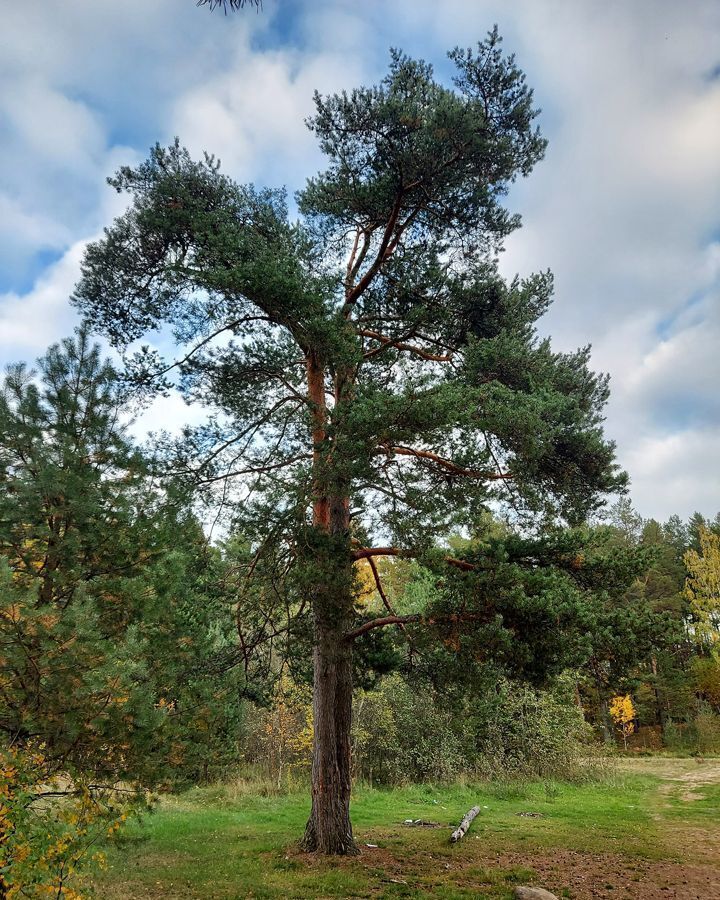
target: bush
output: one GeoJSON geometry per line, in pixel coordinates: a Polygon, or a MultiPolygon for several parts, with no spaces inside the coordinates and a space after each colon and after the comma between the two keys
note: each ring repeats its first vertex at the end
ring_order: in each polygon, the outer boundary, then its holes
{"type": "Polygon", "coordinates": [[[246,713],[246,735],[244,751],[245,760],[258,770],[261,777],[272,782],[276,792],[282,791],[293,775],[309,772],[312,756],[313,722],[311,690],[308,686],[295,684],[289,676],[283,675],[276,684],[270,706],[266,708],[248,706],[246,713]]]}
{"type": "Polygon", "coordinates": [[[587,745],[592,737],[592,729],[585,722],[582,710],[575,701],[573,677],[565,676],[550,690],[541,691],[524,684],[503,679],[498,682],[495,692],[488,694],[473,704],[472,719],[476,742],[476,765],[481,774],[494,777],[511,776],[530,776],[549,777],[555,775],[566,776],[577,769],[582,756],[587,754],[587,745]]]}
{"type": "Polygon", "coordinates": [[[0,898],[38,898],[51,896],[65,900],[80,900],[85,871],[103,863],[103,856],[94,849],[99,838],[115,836],[130,814],[147,805],[148,799],[145,793],[102,788],[77,778],[72,783],[65,777],[52,775],[43,756],[28,750],[2,749],[0,753],[0,898]]]}
{"type": "Polygon", "coordinates": [[[700,753],[705,754],[711,754],[720,752],[720,717],[707,706],[704,706],[696,717],[694,722],[697,739],[697,748],[700,753]]]}
{"type": "Polygon", "coordinates": [[[553,690],[541,691],[504,679],[480,697],[454,706],[432,689],[408,684],[399,674],[385,677],[377,690],[360,693],[356,698],[352,739],[355,776],[367,781],[394,784],[409,781],[450,781],[464,774],[470,777],[565,776],[577,769],[581,756],[586,755],[590,729],[574,699],[574,681],[570,678],[561,679],[553,690]]]}
{"type": "Polygon", "coordinates": [[[353,761],[355,777],[372,782],[395,784],[412,781],[448,781],[456,777],[466,766],[463,756],[463,744],[458,721],[438,703],[438,699],[431,690],[413,690],[400,675],[394,674],[384,678],[377,690],[360,692],[355,700],[352,736],[353,761]]]}
{"type": "Polygon", "coordinates": [[[663,738],[666,749],[674,753],[689,754],[697,752],[698,742],[697,731],[694,722],[690,721],[681,722],[673,720],[668,720],[665,725],[663,734],[663,738]]]}

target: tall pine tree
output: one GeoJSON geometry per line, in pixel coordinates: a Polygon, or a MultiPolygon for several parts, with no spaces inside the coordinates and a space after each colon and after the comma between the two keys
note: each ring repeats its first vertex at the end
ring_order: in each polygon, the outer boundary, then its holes
{"type": "MultiPolygon", "coordinates": [[[[179,349],[169,361],[144,346],[129,366],[138,384],[151,392],[176,381],[187,397],[214,406],[219,414],[189,438],[179,464],[204,485],[238,486],[237,522],[251,543],[245,594],[262,607],[285,589],[297,598],[298,611],[311,610],[314,669],[314,745],[311,812],[304,846],[332,854],[354,852],[350,817],[350,730],[353,654],[385,626],[468,627],[475,653],[482,653],[483,627],[497,618],[488,572],[499,560],[478,552],[452,557],[432,551],[438,537],[479,517],[489,502],[509,499],[518,510],[575,524],[597,505],[599,493],[620,490],[625,483],[600,429],[608,382],[588,369],[589,350],[560,354],[536,334],[535,323],[550,303],[552,281],[549,273],[504,282],[495,263],[504,238],[520,224],[504,203],[510,182],[529,173],[546,149],[524,77],[494,31],[473,51],[455,50],[449,55],[457,70],[451,88],[437,81],[430,65],[393,51],[389,72],[378,86],[316,99],[310,126],[329,163],[296,197],[302,220],[289,221],[284,192],[236,185],[210,156],[196,162],[177,144],[154,148],[144,165],[121,169],[110,184],[131,195],[131,206],[87,252],[74,300],[93,325],[122,349],[154,329],[171,328],[179,349]],[[404,617],[393,612],[366,621],[357,613],[355,563],[385,555],[420,557],[449,582],[435,615],[404,617]]],[[[549,572],[553,559],[570,572],[582,569],[581,555],[560,546],[550,553],[536,545],[515,551],[529,574],[520,588],[503,585],[503,604],[521,606],[517,628],[562,619],[570,583],[549,572]]],[[[545,651],[562,637],[543,626],[545,651]]]]}

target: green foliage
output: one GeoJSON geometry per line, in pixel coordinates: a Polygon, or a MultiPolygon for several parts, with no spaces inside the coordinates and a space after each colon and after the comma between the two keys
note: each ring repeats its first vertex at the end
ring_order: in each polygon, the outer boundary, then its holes
{"type": "MultiPolygon", "coordinates": [[[[601,437],[601,411],[607,396],[607,380],[588,371],[588,351],[560,355],[538,338],[534,324],[550,303],[551,279],[545,274],[504,283],[497,270],[496,253],[504,237],[520,224],[502,199],[514,178],[528,174],[544,152],[530,92],[512,57],[504,57],[496,30],[475,50],[450,53],[458,71],[452,89],[436,80],[431,66],[394,51],[387,77],[377,86],[316,100],[316,112],[310,122],[329,164],[297,197],[303,220],[290,224],[283,194],[234,184],[211,156],[196,162],[177,144],[153,148],[147,163],[121,170],[111,183],[131,197],[130,209],[87,252],[74,301],[96,327],[122,348],[155,327],[171,327],[179,348],[177,360],[165,362],[146,349],[132,359],[129,370],[138,388],[151,392],[175,383],[187,396],[215,407],[220,415],[189,435],[176,452],[185,469],[212,495],[212,486],[227,479],[238,488],[234,519],[241,534],[268,564],[253,566],[253,575],[287,594],[310,583],[306,574],[296,586],[291,570],[317,542],[305,532],[310,509],[336,496],[361,543],[382,532],[412,555],[433,544],[437,536],[483,515],[488,500],[507,500],[506,478],[512,478],[514,504],[577,521],[598,503],[599,492],[622,489],[626,479],[613,465],[613,447],[601,437]],[[313,370],[335,403],[317,399],[307,379],[313,370]]],[[[341,571],[316,553],[314,585],[333,583],[341,571]]],[[[346,598],[331,615],[346,615],[346,598]]]]}
{"type": "Polygon", "coordinates": [[[526,684],[501,679],[494,690],[470,702],[470,713],[478,756],[477,769],[490,776],[560,777],[569,778],[578,774],[582,758],[588,754],[587,742],[590,736],[581,708],[577,704],[575,694],[576,682],[574,674],[570,672],[548,690],[539,691],[526,684]]]}
{"type": "Polygon", "coordinates": [[[707,645],[711,652],[717,653],[720,646],[720,536],[701,524],[698,531],[700,553],[690,548],[684,557],[688,575],[685,586],[685,595],[689,601],[693,620],[693,631],[699,643],[707,645]]]}
{"type": "Polygon", "coordinates": [[[360,692],[355,703],[353,733],[353,757],[356,776],[366,781],[391,784],[428,781],[448,782],[461,777],[568,777],[576,771],[589,733],[582,714],[575,701],[573,678],[562,678],[551,690],[539,691],[521,683],[499,678],[484,691],[458,705],[448,704],[447,697],[427,685],[411,684],[397,674],[382,680],[377,691],[360,692]]]}
{"type": "Polygon", "coordinates": [[[582,685],[582,695],[590,718],[603,727],[609,739],[612,728],[608,713],[609,698],[615,694],[630,694],[637,713],[638,735],[628,737],[628,746],[641,747],[648,736],[673,752],[700,752],[699,733],[712,729],[712,714],[717,712],[716,667],[713,653],[707,654],[712,644],[711,619],[707,618],[713,601],[703,613],[697,602],[697,588],[703,596],[713,594],[705,589],[712,572],[712,523],[696,513],[686,526],[676,515],[663,524],[641,518],[625,500],[612,509],[607,534],[624,553],[631,547],[643,553],[647,566],[608,610],[607,627],[596,642],[582,685]],[[704,538],[707,555],[702,556],[704,538]],[[690,560],[692,573],[685,569],[690,560]]]}
{"type": "Polygon", "coordinates": [[[139,778],[148,783],[165,783],[217,773],[234,751],[237,732],[239,677],[213,668],[213,661],[229,646],[235,648],[228,605],[213,583],[220,580],[222,561],[208,549],[199,525],[184,508],[185,497],[160,489],[151,478],[149,466],[124,434],[122,402],[116,375],[81,330],[76,339],[51,348],[41,361],[39,381],[21,366],[10,369],[0,399],[0,533],[0,636],[3,648],[0,675],[0,727],[8,743],[19,747],[41,745],[49,769],[98,779],[139,778]]]}
{"type": "Polygon", "coordinates": [[[694,724],[697,736],[697,748],[700,754],[716,755],[720,754],[720,715],[707,705],[701,708],[694,721],[694,724]]]}
{"type": "MultiPolygon", "coordinates": [[[[637,645],[646,630],[656,626],[655,619],[637,609],[624,613],[619,603],[630,581],[648,565],[645,551],[616,547],[605,530],[547,530],[541,538],[523,538],[494,525],[488,532],[464,543],[453,541],[456,566],[449,568],[445,564],[447,549],[426,553],[419,565],[407,571],[404,586],[393,589],[393,605],[401,613],[412,612],[420,621],[406,624],[406,635],[417,654],[412,664],[444,692],[461,695],[483,681],[483,673],[489,668],[541,685],[569,668],[584,665],[596,654],[606,654],[631,635],[637,645]],[[624,633],[616,633],[622,621],[624,633]]],[[[377,614],[377,605],[364,613],[369,618],[377,614]]],[[[406,637],[396,636],[397,646],[404,645],[406,637]]],[[[636,661],[639,655],[628,650],[624,651],[636,661]]]]}
{"type": "Polygon", "coordinates": [[[427,781],[451,781],[470,766],[464,759],[462,742],[457,732],[459,722],[442,705],[431,690],[412,690],[400,676],[394,675],[383,680],[377,691],[361,692],[355,703],[353,723],[353,755],[355,775],[369,782],[394,784],[427,781]]]}

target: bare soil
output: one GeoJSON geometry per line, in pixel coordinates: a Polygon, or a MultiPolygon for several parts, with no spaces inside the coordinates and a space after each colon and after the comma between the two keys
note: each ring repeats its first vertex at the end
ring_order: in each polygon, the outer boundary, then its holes
{"type": "Polygon", "coordinates": [[[720,759],[666,759],[654,758],[622,759],[618,768],[637,774],[646,774],[664,779],[659,790],[660,801],[656,816],[669,826],[663,829],[662,845],[656,849],[682,861],[630,859],[619,854],[589,854],[556,849],[549,853],[530,854],[504,853],[487,860],[504,868],[523,864],[537,872],[537,884],[558,893],[563,892],[576,900],[595,898],[632,898],[636,900],[654,900],[658,898],[677,898],[681,900],[720,900],[720,810],[717,818],[707,825],[698,825],[692,814],[692,804],[703,799],[702,786],[720,784],[720,759]],[[689,819],[678,818],[669,823],[664,814],[675,800],[688,805],[689,819]]]}
{"type": "Polygon", "coordinates": [[[502,854],[494,858],[495,864],[504,867],[523,864],[533,869],[538,875],[537,884],[559,893],[564,889],[576,900],[592,898],[632,898],[636,900],[654,900],[658,898],[677,898],[681,900],[720,900],[720,810],[717,818],[707,825],[698,825],[692,814],[692,804],[703,799],[702,786],[720,785],[720,759],[671,759],[641,758],[620,760],[618,767],[631,773],[652,775],[663,779],[659,792],[660,803],[655,817],[668,825],[663,830],[662,845],[656,849],[682,861],[628,859],[619,854],[587,854],[555,849],[551,854],[502,854]],[[670,822],[664,815],[674,800],[688,805],[688,819],[675,818],[670,822]]]}

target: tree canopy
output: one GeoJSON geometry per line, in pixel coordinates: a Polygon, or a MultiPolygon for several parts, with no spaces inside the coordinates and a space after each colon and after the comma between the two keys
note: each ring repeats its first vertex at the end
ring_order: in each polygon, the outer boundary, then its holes
{"type": "Polygon", "coordinates": [[[494,29],[476,49],[450,52],[456,70],[451,87],[437,80],[430,65],[393,50],[388,75],[376,86],[316,99],[310,122],[328,164],[296,195],[300,220],[290,220],[284,191],[237,185],[210,155],[196,161],[178,144],[154,147],[146,163],[121,169],[109,183],[130,196],[130,208],[87,250],[74,303],[122,351],[154,330],[170,329],[179,352],[168,361],[146,344],[128,360],[136,386],[149,394],[172,387],[216,410],[205,426],[188,433],[172,465],[197,485],[234,499],[233,520],[250,544],[244,595],[262,609],[279,597],[294,597],[293,616],[312,615],[315,723],[313,806],[305,846],[331,852],[350,852],[354,846],[349,821],[349,728],[354,644],[361,648],[381,626],[411,624],[393,612],[368,622],[357,608],[357,562],[389,556],[419,558],[447,582],[437,611],[414,618],[413,624],[461,623],[474,647],[493,652],[483,628],[499,619],[513,635],[531,625],[563,620],[562,610],[590,586],[582,556],[560,543],[470,552],[459,557],[437,551],[438,539],[481,518],[490,504],[506,504],[530,521],[576,525],[627,482],[602,431],[602,410],[608,395],[607,378],[589,370],[589,349],[560,354],[538,336],[535,323],[551,302],[552,278],[548,272],[505,281],[498,272],[497,253],[521,220],[506,205],[512,181],[530,173],[545,151],[531,89],[494,29]],[[486,569],[508,574],[506,590],[497,592],[486,569]]]}

